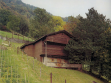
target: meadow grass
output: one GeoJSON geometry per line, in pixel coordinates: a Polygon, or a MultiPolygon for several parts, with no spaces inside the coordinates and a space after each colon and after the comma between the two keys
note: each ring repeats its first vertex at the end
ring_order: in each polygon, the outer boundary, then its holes
{"type": "MultiPolygon", "coordinates": [[[[12,43],[11,41],[11,46],[6,46],[7,50],[2,50],[0,54],[1,54],[0,56],[5,58],[2,60],[2,65],[4,65],[3,69],[6,71],[2,72],[3,74],[1,80],[0,78],[0,83],[9,83],[7,82],[5,81],[8,80],[9,82],[10,83],[12,82],[13,83],[17,83],[18,80],[19,82],[20,83],[25,83],[25,80],[28,83],[50,83],[50,73],[52,73],[52,83],[65,83],[65,78],[67,82],[68,83],[92,83],[92,81],[94,81],[98,83],[105,83],[100,80],[87,74],[81,72],[76,70],[62,69],[48,67],[44,65],[43,64],[32,57],[28,56],[24,54],[23,54],[20,50],[18,55],[17,53],[17,49],[16,49],[19,45],[19,47],[24,44],[12,43]],[[8,75],[9,77],[7,78],[7,71],[9,75],[8,75]],[[12,74],[11,71],[11,69],[12,70],[12,74]],[[12,66],[12,69],[11,68],[12,66]]],[[[2,39],[1,41],[0,39],[0,45],[1,43],[2,39]]],[[[1,63],[1,62],[0,60],[0,65],[1,63]]],[[[0,59],[1,60],[1,57],[0,59]]]]}
{"type": "MultiPolygon", "coordinates": [[[[0,35],[4,37],[8,36],[6,37],[8,38],[12,38],[12,33],[3,31],[0,30],[0,35]]],[[[33,41],[30,37],[28,40],[28,37],[24,36],[24,40],[26,41],[30,40],[28,41],[33,41]]],[[[18,39],[18,35],[13,35],[13,39],[14,38],[18,39]]],[[[22,40],[23,40],[23,36],[19,36],[19,39],[22,40]]]]}

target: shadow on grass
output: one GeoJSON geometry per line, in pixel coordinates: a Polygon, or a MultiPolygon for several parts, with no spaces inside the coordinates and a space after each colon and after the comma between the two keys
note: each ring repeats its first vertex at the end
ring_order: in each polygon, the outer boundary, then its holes
{"type": "MultiPolygon", "coordinates": [[[[99,76],[100,75],[95,75],[95,74],[88,71],[82,70],[82,72],[90,75],[97,78],[98,79],[99,79],[105,83],[111,83],[109,82],[105,79],[99,76]]],[[[94,83],[96,82],[91,82],[94,83]]]]}

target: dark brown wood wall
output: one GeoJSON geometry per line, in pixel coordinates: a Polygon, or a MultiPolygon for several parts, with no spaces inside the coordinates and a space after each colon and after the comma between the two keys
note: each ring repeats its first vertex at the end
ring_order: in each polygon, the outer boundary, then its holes
{"type": "MultiPolygon", "coordinates": [[[[63,52],[64,46],[57,45],[53,45],[47,44],[47,55],[57,55],[64,56],[65,54],[63,52]]],[[[43,48],[43,54],[45,54],[45,45],[43,48]]]]}
{"type": "Polygon", "coordinates": [[[42,59],[40,55],[42,54],[42,40],[38,42],[33,46],[35,46],[34,50],[35,48],[34,55],[37,59],[38,60],[42,62],[42,59]]]}
{"type": "MultiPolygon", "coordinates": [[[[62,56],[66,56],[63,51],[64,48],[66,44],[68,44],[69,39],[70,41],[70,37],[63,33],[59,33],[59,34],[52,35],[47,37],[43,42],[47,41],[50,42],[55,42],[53,44],[47,43],[47,55],[55,55],[62,56]],[[63,44],[64,44],[64,45],[63,46],[63,44]]],[[[42,53],[45,54],[45,49],[46,49],[44,44],[43,43],[42,53]]]]}
{"type": "Polygon", "coordinates": [[[59,34],[52,35],[47,37],[45,41],[49,41],[59,43],[64,44],[68,44],[68,42],[70,39],[70,37],[63,33],[59,33],[59,34]]]}
{"type": "Polygon", "coordinates": [[[29,56],[30,56],[34,57],[34,45],[29,45],[24,48],[24,52],[29,56]]]}
{"type": "Polygon", "coordinates": [[[54,55],[62,57],[60,56],[66,56],[63,51],[64,48],[66,44],[68,44],[69,39],[70,41],[70,37],[63,33],[59,33],[57,34],[46,37],[46,38],[43,42],[42,40],[33,45],[34,44],[30,45],[29,45],[24,48],[24,52],[30,56],[38,58],[36,59],[42,62],[42,57],[39,55],[45,55],[45,46],[44,42],[48,41],[49,43],[47,43],[47,55],[52,55],[53,56],[54,55]],[[51,43],[50,42],[55,42],[53,43],[49,44],[51,43]]]}

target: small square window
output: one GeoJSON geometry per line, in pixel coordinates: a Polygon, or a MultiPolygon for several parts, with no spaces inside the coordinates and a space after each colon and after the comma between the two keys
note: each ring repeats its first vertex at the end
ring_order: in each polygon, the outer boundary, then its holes
{"type": "Polygon", "coordinates": [[[54,61],[54,59],[51,60],[54,61]]]}

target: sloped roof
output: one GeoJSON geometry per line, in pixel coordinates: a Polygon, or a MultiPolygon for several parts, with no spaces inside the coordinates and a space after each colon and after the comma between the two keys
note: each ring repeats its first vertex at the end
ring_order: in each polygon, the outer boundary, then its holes
{"type": "Polygon", "coordinates": [[[60,31],[48,34],[44,36],[33,42],[25,44],[19,48],[22,49],[26,46],[31,45],[33,45],[39,41],[46,38],[46,37],[57,34],[61,33],[65,33],[67,35],[71,38],[73,37],[71,34],[64,30],[62,30],[60,31]]]}

